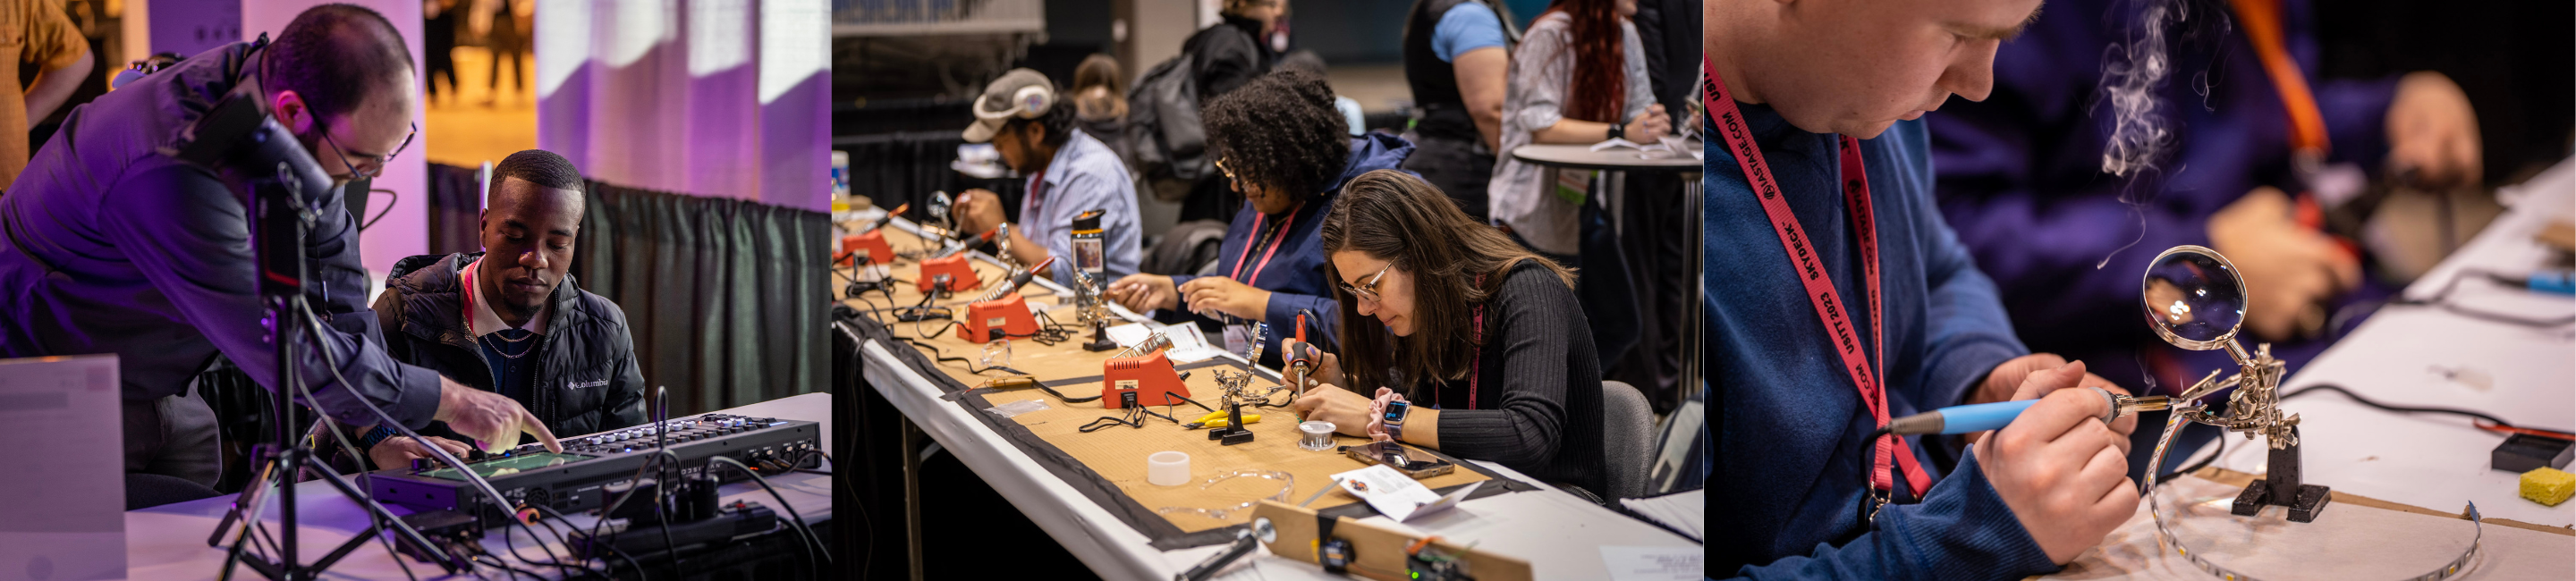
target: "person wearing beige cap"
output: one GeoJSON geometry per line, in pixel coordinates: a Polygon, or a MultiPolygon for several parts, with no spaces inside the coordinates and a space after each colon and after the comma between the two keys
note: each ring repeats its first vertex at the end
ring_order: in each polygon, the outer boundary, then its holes
{"type": "MultiPolygon", "coordinates": [[[[1073,285],[1076,263],[1069,234],[1076,217],[1092,210],[1101,211],[1105,273],[1094,281],[1113,280],[1136,272],[1141,255],[1141,238],[1133,182],[1122,161],[1106,144],[1076,128],[1075,107],[1060,95],[1051,81],[1033,69],[1012,69],[991,83],[971,107],[977,121],[962,133],[968,143],[992,143],[1004,163],[1027,180],[1017,223],[1008,231],[1009,258],[1019,265],[1036,264],[1051,255],[1058,257],[1049,275],[1061,284],[1073,285]]],[[[1006,223],[1000,196],[988,190],[971,189],[958,196],[952,212],[962,233],[972,235],[989,232],[1006,223]]]]}

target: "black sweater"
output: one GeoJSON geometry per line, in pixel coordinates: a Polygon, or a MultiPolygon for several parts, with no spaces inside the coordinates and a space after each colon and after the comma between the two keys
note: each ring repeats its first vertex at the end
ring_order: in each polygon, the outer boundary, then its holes
{"type": "Polygon", "coordinates": [[[1607,489],[1604,444],[1604,410],[1600,370],[1588,325],[1574,291],[1546,269],[1532,263],[1513,268],[1485,308],[1487,342],[1477,363],[1480,380],[1474,410],[1467,409],[1465,377],[1445,386],[1435,379],[1417,386],[1417,404],[1439,403],[1442,409],[1437,428],[1442,451],[1461,458],[1496,462],[1545,482],[1575,485],[1606,499],[1607,489]]]}

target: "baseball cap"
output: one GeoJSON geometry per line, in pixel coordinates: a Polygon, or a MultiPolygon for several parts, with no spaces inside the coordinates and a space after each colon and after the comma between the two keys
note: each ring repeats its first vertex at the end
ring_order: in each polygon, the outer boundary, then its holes
{"type": "Polygon", "coordinates": [[[1046,113],[1056,99],[1056,93],[1052,83],[1045,75],[1028,68],[1017,68],[1009,71],[989,84],[983,94],[976,99],[972,109],[977,121],[963,132],[963,139],[969,143],[988,143],[1010,118],[1036,118],[1046,113]]]}

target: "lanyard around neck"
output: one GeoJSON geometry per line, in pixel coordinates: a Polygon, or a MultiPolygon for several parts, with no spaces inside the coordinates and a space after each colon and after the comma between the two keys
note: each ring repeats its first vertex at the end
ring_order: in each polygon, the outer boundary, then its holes
{"type": "MultiPolygon", "coordinates": [[[[1854,325],[1845,314],[1842,301],[1812,244],[1779,190],[1779,184],[1748,130],[1743,115],[1711,62],[1703,61],[1708,83],[1703,96],[1707,110],[1716,118],[1716,131],[1726,144],[1764,208],[1819,319],[1834,344],[1846,370],[1878,427],[1885,428],[1890,418],[1884,383],[1878,372],[1884,369],[1884,341],[1877,229],[1863,162],[1857,139],[1840,135],[1841,166],[1846,206],[1861,253],[1862,287],[1870,313],[1871,335],[1879,361],[1875,367],[1862,349],[1854,325]]],[[[1893,490],[1891,458],[1903,467],[1911,493],[1918,495],[1929,488],[1929,481],[1903,437],[1889,437],[1875,441],[1870,483],[1875,490],[1893,490]]]]}
{"type": "MultiPolygon", "coordinates": [[[[1262,271],[1270,261],[1287,236],[1288,230],[1293,225],[1297,209],[1291,209],[1280,225],[1272,230],[1268,247],[1261,259],[1258,266],[1254,266],[1249,277],[1244,276],[1244,269],[1253,247],[1259,245],[1257,241],[1247,241],[1243,252],[1239,255],[1237,263],[1231,277],[1247,285],[1253,285],[1262,271]]],[[[1256,212],[1255,228],[1257,233],[1261,225],[1267,221],[1266,215],[1256,212]]]]}

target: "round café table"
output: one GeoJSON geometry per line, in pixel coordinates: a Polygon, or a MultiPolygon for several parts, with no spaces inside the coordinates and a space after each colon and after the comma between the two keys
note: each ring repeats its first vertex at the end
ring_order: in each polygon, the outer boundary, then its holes
{"type": "MultiPolygon", "coordinates": [[[[1605,212],[1609,212],[1615,230],[1625,234],[1625,204],[1623,172],[1673,172],[1682,174],[1684,208],[1679,209],[1694,217],[1700,213],[1702,206],[1700,174],[1703,166],[1702,158],[1691,153],[1705,146],[1698,139],[1681,141],[1681,149],[1648,151],[1625,147],[1616,147],[1595,151],[1592,144],[1531,144],[1514,148],[1510,153],[1514,159],[1544,166],[1543,183],[1555,184],[1559,170],[1600,170],[1593,183],[1593,191],[1599,194],[1605,212]]],[[[1684,301],[1686,321],[1677,345],[1681,352],[1680,388],[1684,399],[1699,388],[1701,374],[1697,354],[1702,337],[1701,302],[1695,299],[1684,301]]],[[[1683,235],[1689,240],[1700,240],[1700,220],[1690,220],[1683,235]]],[[[1703,264],[1701,257],[1694,253],[1692,265],[1703,264]]],[[[1702,286],[1694,275],[1694,288],[1702,286]]]]}

